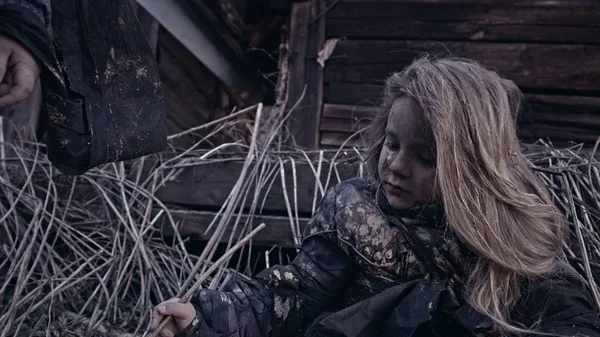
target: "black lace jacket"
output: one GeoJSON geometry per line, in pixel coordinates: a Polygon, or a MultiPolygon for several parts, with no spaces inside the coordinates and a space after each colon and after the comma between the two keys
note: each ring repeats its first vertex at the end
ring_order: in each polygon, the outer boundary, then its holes
{"type": "MultiPolygon", "coordinates": [[[[403,213],[394,212],[377,190],[363,180],[355,179],[341,183],[328,191],[305,231],[301,251],[291,265],[269,268],[250,281],[235,279],[227,284],[224,291],[201,290],[192,299],[197,311],[197,318],[181,336],[283,336],[290,337],[299,335],[320,336],[494,336],[491,320],[473,310],[462,298],[461,284],[473,255],[443,227],[441,213],[436,207],[427,207],[403,213]]],[[[566,265],[561,265],[555,275],[523,282],[523,296],[515,308],[513,318],[525,326],[554,335],[575,336],[600,336],[600,322],[583,281],[566,265]]]]}

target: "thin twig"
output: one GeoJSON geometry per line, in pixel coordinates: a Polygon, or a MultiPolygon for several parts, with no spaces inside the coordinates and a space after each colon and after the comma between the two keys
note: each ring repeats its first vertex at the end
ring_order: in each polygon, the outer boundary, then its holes
{"type": "MultiPolygon", "coordinates": [[[[185,303],[189,302],[190,298],[196,293],[198,289],[206,279],[209,276],[218,268],[227,261],[230,257],[247,243],[254,236],[260,231],[266,227],[266,224],[261,224],[243,239],[230,249],[222,256],[209,268],[204,272],[192,286],[189,290],[188,289],[180,299],[178,303],[185,303]]],[[[162,320],[157,329],[149,334],[149,337],[156,337],[165,326],[172,320],[172,316],[166,316],[162,320]]]]}

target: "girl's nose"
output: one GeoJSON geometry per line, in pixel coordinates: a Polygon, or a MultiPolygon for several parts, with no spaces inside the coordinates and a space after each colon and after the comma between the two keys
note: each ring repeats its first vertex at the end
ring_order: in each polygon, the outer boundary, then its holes
{"type": "Polygon", "coordinates": [[[389,161],[389,167],[391,172],[396,175],[404,179],[410,177],[410,168],[409,161],[407,157],[407,154],[405,150],[402,150],[395,153],[390,154],[389,161]]]}

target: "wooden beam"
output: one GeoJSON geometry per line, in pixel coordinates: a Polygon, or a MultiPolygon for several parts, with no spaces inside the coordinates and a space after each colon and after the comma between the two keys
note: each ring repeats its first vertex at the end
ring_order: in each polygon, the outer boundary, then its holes
{"type": "MultiPolygon", "coordinates": [[[[579,141],[588,141],[596,135],[600,135],[600,97],[539,94],[524,94],[524,110],[519,119],[521,134],[525,139],[550,138],[563,140],[567,137],[574,137],[566,140],[579,141]],[[565,128],[566,133],[562,135],[556,131],[561,128],[565,128]]],[[[359,119],[367,117],[376,111],[375,107],[356,105],[352,105],[365,101],[360,98],[362,94],[373,100],[383,91],[382,86],[364,84],[330,83],[328,87],[328,100],[346,104],[325,104],[323,112],[323,122],[326,126],[321,128],[322,131],[343,131],[347,133],[352,132],[354,123],[359,119]],[[334,129],[328,127],[335,121],[339,122],[334,129]],[[326,118],[334,118],[337,120],[331,121],[326,118]],[[346,118],[345,122],[339,120],[346,118]]],[[[339,136],[333,137],[329,135],[329,140],[321,141],[330,144],[340,144],[332,139],[343,138],[339,136]]]]}
{"type": "Polygon", "coordinates": [[[559,141],[572,141],[578,143],[586,143],[590,146],[594,145],[600,135],[597,130],[592,130],[584,128],[570,127],[551,125],[536,124],[534,125],[529,125],[519,128],[518,133],[520,138],[532,141],[542,138],[543,139],[548,139],[559,141]]]}
{"type": "Polygon", "coordinates": [[[202,16],[209,24],[212,28],[222,39],[227,45],[241,61],[245,61],[245,53],[243,49],[238,41],[217,18],[209,7],[206,5],[204,0],[193,0],[191,1],[198,10],[202,16]]]}
{"type": "Polygon", "coordinates": [[[349,41],[339,41],[332,57],[326,65],[325,78],[326,82],[364,83],[381,85],[386,77],[394,71],[399,71],[408,65],[417,57],[424,52],[435,54],[445,54],[449,51],[452,55],[474,59],[486,67],[497,71],[501,76],[511,79],[523,88],[562,90],[600,91],[600,46],[582,45],[566,45],[486,43],[464,42],[449,42],[442,45],[438,42],[425,43],[421,41],[349,41]]]}
{"type": "MultiPolygon", "coordinates": [[[[464,4],[470,4],[474,3],[479,4],[499,4],[499,0],[341,0],[337,3],[364,3],[366,2],[371,4],[384,3],[398,4],[429,3],[433,3],[437,4],[441,3],[464,4]]],[[[530,0],[526,1],[520,0],[504,0],[500,3],[506,4],[525,5],[538,5],[542,6],[547,5],[560,5],[564,7],[568,7],[573,5],[590,6],[597,6],[597,0],[530,0]]],[[[287,2],[291,0],[283,0],[287,2]]],[[[277,1],[279,0],[272,0],[277,1]]]]}
{"type": "Polygon", "coordinates": [[[352,133],[346,132],[321,132],[321,140],[320,144],[324,147],[331,148],[338,148],[346,142],[346,147],[359,146],[360,144],[360,140],[357,136],[352,139],[347,141],[350,136],[352,136],[352,133]]]}
{"type": "Polygon", "coordinates": [[[232,89],[242,89],[248,86],[248,81],[243,71],[243,67],[235,62],[235,58],[231,53],[217,38],[205,19],[198,15],[185,3],[181,1],[165,1],[137,0],[139,4],[155,17],[158,22],[174,36],[220,80],[232,89]]]}
{"type": "Polygon", "coordinates": [[[592,1],[572,1],[568,0],[548,1],[472,1],[441,0],[433,1],[341,1],[327,13],[327,37],[398,39],[437,40],[459,40],[578,43],[600,44],[600,27],[597,23],[600,16],[600,3],[592,1]]]}
{"type": "Polygon", "coordinates": [[[360,120],[356,120],[352,118],[331,118],[323,117],[321,120],[321,124],[320,131],[347,132],[353,133],[358,131],[368,125],[369,120],[365,118],[360,120]]]}
{"type": "Polygon", "coordinates": [[[289,121],[289,126],[297,146],[308,149],[316,149],[318,141],[319,120],[323,94],[323,70],[317,62],[318,53],[324,42],[325,16],[319,16],[324,7],[321,0],[313,0],[309,2],[295,3],[292,6],[289,41],[290,49],[289,67],[290,71],[288,87],[287,109],[297,106],[292,112],[289,121]]]}
{"type": "Polygon", "coordinates": [[[485,22],[431,22],[423,20],[407,19],[388,17],[347,18],[327,18],[327,32],[328,38],[343,37],[354,39],[367,38],[413,40],[461,40],[507,42],[581,43],[590,44],[600,44],[600,26],[572,26],[524,24],[496,24],[485,22]]]}
{"type": "MultiPolygon", "coordinates": [[[[186,169],[175,179],[157,191],[156,196],[164,202],[174,204],[208,208],[221,207],[226,200],[236,181],[235,177],[239,177],[243,162],[224,162],[207,165],[201,165],[186,169]]],[[[296,186],[298,196],[297,205],[298,211],[302,214],[311,214],[315,188],[315,176],[309,165],[304,163],[296,163],[296,171],[297,181],[294,183],[291,163],[286,163],[285,170],[287,192],[290,202],[294,201],[293,186],[296,186]]],[[[280,174],[278,168],[270,191],[266,185],[259,190],[261,204],[266,193],[263,214],[270,212],[286,212],[287,208],[282,187],[280,174]]],[[[359,169],[354,165],[338,164],[337,168],[342,180],[356,177],[359,169]]],[[[320,178],[322,184],[326,183],[329,166],[325,165],[320,178]]],[[[257,185],[251,185],[249,199],[253,196],[257,185]]],[[[337,180],[334,174],[331,178],[330,184],[335,184],[337,180]]],[[[252,200],[248,200],[244,207],[250,207],[252,200]]],[[[319,192],[318,199],[323,196],[319,192]]]]}
{"type": "Polygon", "coordinates": [[[158,61],[163,71],[167,73],[169,77],[179,81],[178,79],[183,77],[188,79],[193,83],[186,83],[183,85],[190,85],[192,89],[198,90],[207,97],[216,95],[219,85],[219,81],[213,73],[207,68],[183,45],[170,33],[162,27],[159,31],[159,37],[160,43],[159,47],[160,53],[158,61]]]}
{"type": "MultiPolygon", "coordinates": [[[[277,245],[281,247],[290,248],[295,247],[290,226],[290,218],[281,216],[254,216],[250,223],[252,229],[264,222],[266,225],[265,229],[258,233],[253,239],[252,244],[257,246],[270,247],[277,245]]],[[[180,235],[184,237],[193,237],[203,241],[209,241],[214,231],[214,227],[207,235],[205,232],[210,224],[217,214],[214,212],[209,212],[186,210],[176,210],[169,213],[178,226],[180,235]]],[[[234,221],[237,215],[233,216],[224,233],[222,242],[226,242],[232,234],[239,236],[242,228],[248,219],[248,215],[241,215],[241,219],[235,234],[233,230],[234,221]]],[[[165,236],[173,236],[174,233],[173,228],[167,221],[167,217],[163,214],[158,220],[157,225],[165,236]]],[[[308,222],[309,218],[299,218],[300,229],[303,230],[308,222]]],[[[152,212],[156,215],[159,210],[152,212]]]]}
{"type": "Polygon", "coordinates": [[[493,25],[506,24],[523,25],[557,25],[580,26],[597,26],[600,4],[594,0],[587,1],[557,0],[553,1],[543,0],[526,1],[468,0],[461,1],[453,0],[423,1],[425,0],[367,1],[362,0],[356,1],[341,0],[327,14],[327,18],[371,18],[375,19],[384,18],[411,19],[432,22],[478,22],[493,25]]]}
{"type": "Polygon", "coordinates": [[[304,1],[306,0],[270,0],[269,6],[270,10],[277,12],[289,14],[292,8],[292,6],[294,2],[299,2],[304,1]]]}
{"type": "Polygon", "coordinates": [[[231,0],[218,0],[218,5],[221,12],[221,16],[223,20],[229,29],[229,30],[233,32],[237,39],[241,41],[245,41],[245,37],[246,25],[242,17],[238,12],[236,7],[231,0]]]}
{"type": "Polygon", "coordinates": [[[336,118],[350,118],[356,121],[363,119],[371,118],[378,112],[378,108],[374,106],[347,105],[338,104],[325,104],[323,110],[323,117],[336,118]]]}
{"type": "Polygon", "coordinates": [[[382,97],[383,93],[383,86],[375,84],[361,84],[351,83],[334,82],[330,83],[326,83],[326,102],[331,104],[350,105],[376,106],[382,97]]]}

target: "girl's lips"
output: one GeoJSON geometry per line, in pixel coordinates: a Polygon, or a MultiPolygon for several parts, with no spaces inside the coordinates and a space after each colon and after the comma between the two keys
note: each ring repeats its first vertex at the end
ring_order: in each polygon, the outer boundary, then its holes
{"type": "Polygon", "coordinates": [[[410,192],[399,186],[391,184],[386,182],[385,184],[388,188],[389,193],[396,195],[402,196],[406,196],[411,194],[410,192]]]}

